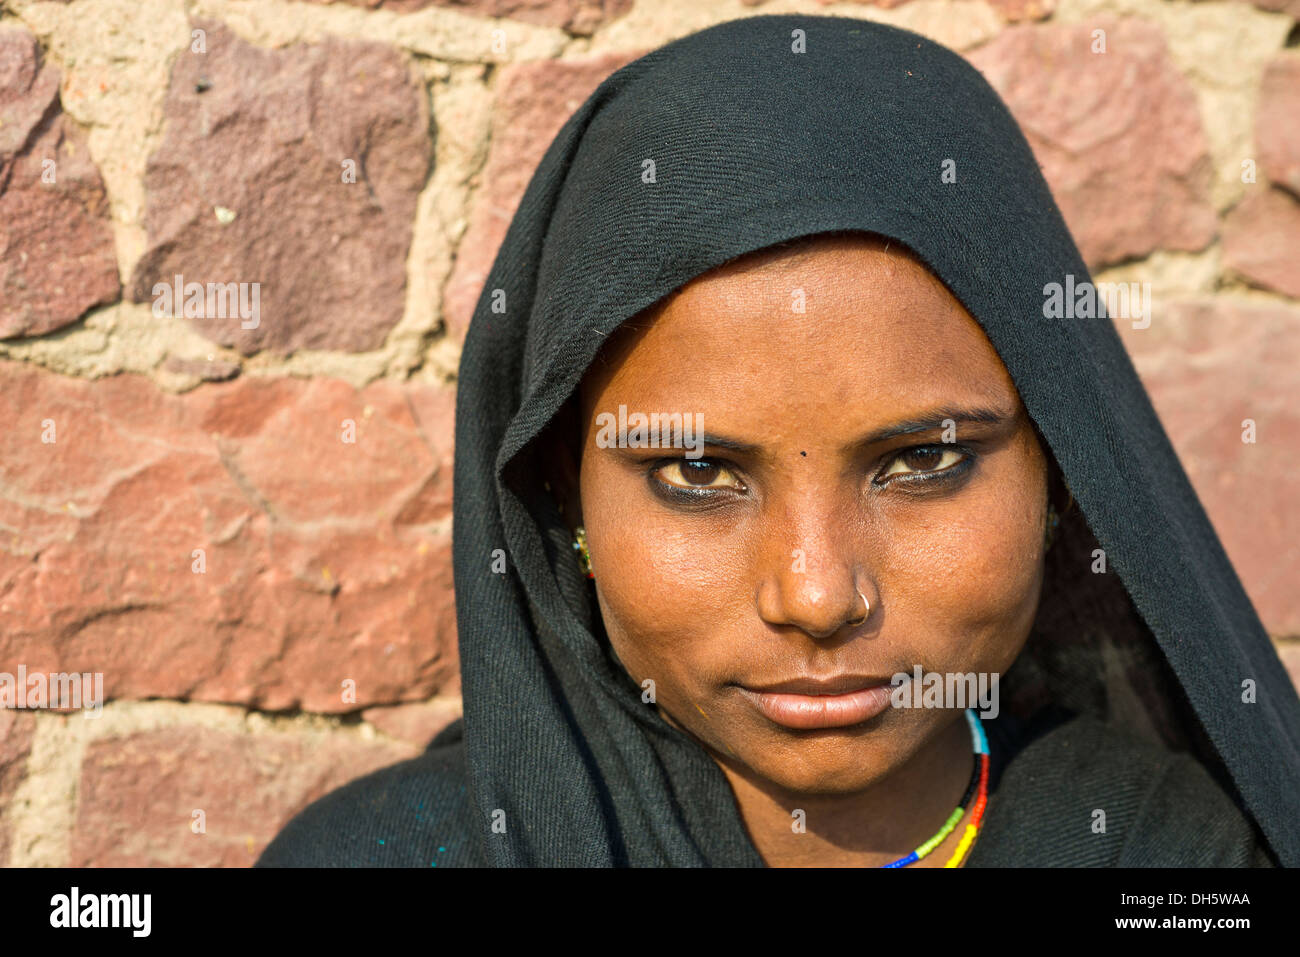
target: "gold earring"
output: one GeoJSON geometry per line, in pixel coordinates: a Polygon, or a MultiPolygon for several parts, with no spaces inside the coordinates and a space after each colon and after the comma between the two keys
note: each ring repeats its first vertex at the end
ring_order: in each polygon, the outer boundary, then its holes
{"type": "Polygon", "coordinates": [[[579,525],[574,532],[574,537],[573,548],[579,552],[581,565],[587,578],[594,579],[591,560],[586,539],[585,527],[579,525]]]}

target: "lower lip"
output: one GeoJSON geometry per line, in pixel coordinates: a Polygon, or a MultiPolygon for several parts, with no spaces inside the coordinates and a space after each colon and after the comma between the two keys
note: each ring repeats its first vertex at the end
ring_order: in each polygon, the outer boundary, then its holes
{"type": "Polygon", "coordinates": [[[780,725],[798,730],[851,726],[868,720],[883,712],[889,706],[892,688],[886,685],[873,687],[839,695],[813,695],[759,692],[744,688],[740,689],[767,718],[780,725]]]}

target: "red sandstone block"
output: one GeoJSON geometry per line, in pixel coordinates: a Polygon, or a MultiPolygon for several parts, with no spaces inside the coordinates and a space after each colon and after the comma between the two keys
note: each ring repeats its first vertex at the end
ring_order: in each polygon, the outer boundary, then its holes
{"type": "Polygon", "coordinates": [[[1005,99],[1023,130],[1085,259],[1092,268],[1148,254],[1158,249],[1195,251],[1205,248],[1215,236],[1215,216],[1209,195],[1213,171],[1194,89],[1171,61],[1160,28],[1145,22],[1102,17],[1078,25],[1053,24],[1013,27],[967,56],[1005,99]],[[1105,53],[1100,51],[1095,31],[1104,30],[1105,53]]]}
{"type": "Polygon", "coordinates": [[[449,332],[462,341],[497,252],[530,179],[547,148],[564,123],[606,77],[641,54],[610,54],[583,61],[548,61],[507,66],[498,80],[489,156],[479,179],[482,185],[475,197],[468,227],[458,247],[456,261],[443,295],[443,311],[449,332]]]}
{"type": "Polygon", "coordinates": [[[87,748],[81,770],[76,819],[70,849],[72,866],[130,867],[153,866],[251,866],[261,851],[295,813],[317,798],[363,774],[416,755],[415,746],[360,741],[347,734],[302,735],[293,733],[239,734],[190,725],[95,740],[87,748]]]}
{"type": "Polygon", "coordinates": [[[337,39],[267,51],[247,43],[217,21],[195,20],[201,51],[188,47],[174,59],[165,103],[163,143],[149,159],[145,176],[147,245],[130,282],[131,297],[165,315],[187,318],[202,335],[248,354],[264,349],[287,352],[305,348],[362,351],[379,348],[405,308],[406,264],[418,195],[426,183],[432,150],[426,88],[405,55],[385,44],[337,39]],[[238,308],[223,293],[237,288],[238,308]]]}
{"type": "Polygon", "coordinates": [[[0,433],[0,526],[6,530],[0,566],[0,670],[103,672],[107,697],[165,697],[237,703],[261,708],[348,712],[372,705],[425,700],[455,679],[457,668],[449,531],[454,394],[440,387],[378,382],[360,390],[338,380],[246,377],[172,396],[142,377],[124,375],[91,382],[52,374],[16,363],[0,363],[0,387],[15,412],[12,427],[0,433]]]}
{"type": "Polygon", "coordinates": [[[34,36],[22,29],[0,28],[0,338],[40,335],[73,323],[93,306],[115,301],[121,292],[108,203],[102,179],[76,126],[65,121],[59,99],[60,71],[45,61],[34,36]]]}
{"type": "Polygon", "coordinates": [[[1300,635],[1300,547],[1300,511],[1294,506],[1300,487],[1296,472],[1295,436],[1300,434],[1300,369],[1294,359],[1300,352],[1300,308],[1253,304],[1224,297],[1154,303],[1150,327],[1133,330],[1131,322],[1118,322],[1118,328],[1189,476],[1268,632],[1275,635],[1300,635]],[[1254,442],[1243,442],[1249,435],[1242,422],[1254,421],[1254,442]]]}

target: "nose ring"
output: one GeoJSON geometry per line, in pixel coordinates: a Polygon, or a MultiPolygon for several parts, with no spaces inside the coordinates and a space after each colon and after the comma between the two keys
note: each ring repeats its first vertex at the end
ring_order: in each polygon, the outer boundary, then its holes
{"type": "Polygon", "coordinates": [[[847,623],[855,627],[865,622],[870,614],[871,608],[869,602],[859,589],[858,592],[863,601],[865,610],[861,617],[856,619],[851,620],[847,623]]]}

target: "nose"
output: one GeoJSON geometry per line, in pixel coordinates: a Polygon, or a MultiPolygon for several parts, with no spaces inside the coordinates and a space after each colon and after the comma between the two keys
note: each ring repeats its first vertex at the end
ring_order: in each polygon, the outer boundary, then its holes
{"type": "Polygon", "coordinates": [[[852,543],[835,527],[843,525],[834,519],[812,524],[805,515],[799,531],[774,534],[770,543],[764,547],[755,603],[761,618],[772,625],[797,627],[815,639],[826,639],[846,628],[864,625],[877,603],[873,587],[865,575],[860,574],[861,565],[852,543]]]}

